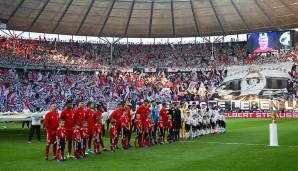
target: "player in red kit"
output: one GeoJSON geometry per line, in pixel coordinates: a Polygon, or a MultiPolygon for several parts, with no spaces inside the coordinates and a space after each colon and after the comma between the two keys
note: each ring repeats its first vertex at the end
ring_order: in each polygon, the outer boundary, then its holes
{"type": "Polygon", "coordinates": [[[82,138],[81,134],[80,125],[79,123],[76,123],[74,128],[73,133],[74,148],[74,152],[75,158],[76,160],[80,158],[80,153],[82,144],[81,141],[82,143],[82,138]]]}
{"type": "Polygon", "coordinates": [[[127,111],[124,111],[120,119],[121,125],[121,132],[122,144],[122,148],[124,149],[128,149],[128,139],[130,127],[130,119],[128,115],[127,111]]]}
{"type": "Polygon", "coordinates": [[[153,135],[154,126],[154,122],[151,117],[151,115],[148,115],[146,120],[145,123],[145,138],[146,136],[145,142],[146,146],[150,147],[151,146],[153,145],[152,141],[153,135]]]}
{"type": "Polygon", "coordinates": [[[118,136],[116,125],[116,120],[113,119],[111,122],[111,125],[109,131],[110,140],[111,148],[111,152],[115,152],[116,145],[116,141],[115,141],[118,136]]]}
{"type": "Polygon", "coordinates": [[[82,100],[80,100],[78,104],[78,108],[73,111],[74,115],[74,122],[79,124],[81,128],[83,126],[83,122],[86,120],[86,116],[85,111],[83,107],[84,107],[84,101],[82,100]]]}
{"type": "MultiPolygon", "coordinates": [[[[115,120],[116,123],[115,124],[117,134],[120,134],[121,128],[121,120],[120,120],[123,113],[123,103],[119,103],[117,106],[117,108],[113,111],[109,117],[110,122],[111,120],[115,120]]],[[[115,140],[116,147],[114,147],[118,149],[118,135],[115,140]]]]}
{"type": "Polygon", "coordinates": [[[46,151],[46,160],[48,160],[48,156],[51,143],[52,145],[53,143],[53,155],[56,160],[56,135],[57,129],[59,125],[58,122],[58,118],[57,107],[55,103],[54,102],[51,106],[50,111],[45,116],[45,126],[47,134],[46,151]]]}
{"type": "Polygon", "coordinates": [[[87,142],[89,142],[89,137],[90,139],[89,135],[88,122],[86,121],[83,122],[83,127],[81,128],[82,142],[80,154],[81,156],[86,157],[87,142]]]}
{"type": "Polygon", "coordinates": [[[96,124],[96,118],[94,110],[93,112],[94,104],[93,102],[88,102],[87,104],[87,108],[85,112],[86,116],[86,121],[87,119],[88,125],[89,137],[87,147],[88,145],[88,150],[87,155],[91,150],[91,145],[93,133],[95,122],[96,124]]]}
{"type": "Polygon", "coordinates": [[[147,118],[147,115],[151,113],[151,111],[148,106],[148,100],[144,100],[143,104],[137,108],[136,113],[140,114],[140,118],[142,122],[143,126],[147,118]]]}
{"type": "Polygon", "coordinates": [[[128,143],[127,141],[128,145],[129,148],[133,146],[130,145],[131,136],[132,132],[132,122],[131,124],[132,116],[131,105],[129,101],[126,101],[124,108],[125,112],[126,111],[129,118],[130,129],[128,131],[128,143]]]}
{"type": "MultiPolygon", "coordinates": [[[[141,105],[137,108],[136,113],[140,114],[140,118],[142,122],[143,128],[143,130],[145,131],[145,122],[147,118],[147,114],[148,116],[151,112],[151,111],[148,106],[149,104],[148,105],[149,101],[146,99],[145,99],[142,105],[141,105]]],[[[146,136],[144,131],[143,133],[142,138],[143,144],[146,138],[146,136]]]]}
{"type": "Polygon", "coordinates": [[[162,116],[159,116],[159,120],[157,125],[158,133],[158,144],[162,144],[164,140],[164,132],[165,124],[164,124],[162,116]]]}
{"type": "Polygon", "coordinates": [[[66,102],[65,109],[61,112],[60,117],[60,119],[64,120],[65,122],[66,135],[66,139],[68,142],[68,157],[71,157],[72,143],[73,137],[72,137],[73,132],[73,128],[74,124],[73,119],[72,102],[73,101],[69,100],[66,102]]]}
{"type": "Polygon", "coordinates": [[[58,146],[56,154],[57,158],[56,156],[58,162],[63,161],[65,161],[64,151],[65,147],[66,137],[66,131],[64,125],[65,125],[65,121],[64,120],[60,120],[59,122],[59,126],[56,132],[57,148],[58,146]],[[60,156],[61,153],[61,158],[60,156]]]}
{"type": "MultiPolygon", "coordinates": [[[[102,134],[101,135],[103,138],[104,134],[104,130],[105,132],[104,128],[104,124],[102,122],[102,112],[104,112],[104,108],[103,104],[99,104],[98,106],[97,104],[96,111],[95,113],[94,111],[94,118],[95,122],[99,117],[100,119],[101,122],[100,122],[102,126],[101,125],[102,130],[102,134]]],[[[107,151],[107,150],[104,145],[104,141],[100,141],[100,144],[103,151],[107,151]]]]}
{"type": "Polygon", "coordinates": [[[140,118],[140,114],[136,114],[136,117],[134,121],[134,125],[136,133],[135,143],[135,147],[141,147],[143,146],[142,141],[143,128],[142,123],[140,118]]]}
{"type": "Polygon", "coordinates": [[[94,152],[94,154],[100,154],[101,152],[100,147],[102,140],[103,142],[102,135],[103,137],[102,130],[102,121],[101,117],[98,117],[94,126],[93,135],[94,152]]]}
{"type": "Polygon", "coordinates": [[[168,120],[166,124],[167,136],[167,140],[169,144],[172,143],[173,139],[173,127],[172,116],[170,115],[168,115],[168,120]]]}
{"type": "MultiPolygon", "coordinates": [[[[163,117],[162,118],[163,123],[166,124],[168,119],[167,117],[169,116],[167,114],[166,103],[162,103],[162,108],[159,112],[159,116],[163,117]]],[[[166,131],[164,126],[163,135],[163,141],[165,138],[165,133],[166,131]]]]}

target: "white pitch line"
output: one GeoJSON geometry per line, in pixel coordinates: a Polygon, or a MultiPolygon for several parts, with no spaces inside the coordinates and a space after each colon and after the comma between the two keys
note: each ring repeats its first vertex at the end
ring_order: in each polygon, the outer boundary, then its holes
{"type": "Polygon", "coordinates": [[[266,144],[258,144],[244,143],[230,142],[197,142],[200,143],[215,144],[231,145],[241,145],[256,146],[266,146],[266,144]]]}
{"type": "MultiPolygon", "coordinates": [[[[186,140],[184,141],[178,141],[181,143],[195,143],[208,144],[212,144],[229,145],[238,145],[255,146],[262,146],[271,147],[267,144],[260,144],[246,143],[230,142],[210,142],[208,141],[204,142],[192,140],[186,140]]],[[[298,146],[292,145],[280,145],[277,147],[285,147],[294,148],[298,148],[298,146]]],[[[29,134],[14,134],[12,135],[22,136],[27,135],[29,134]]],[[[41,135],[42,137],[46,137],[46,135],[41,135]]]]}
{"type": "MultiPolygon", "coordinates": [[[[194,142],[204,144],[213,144],[228,145],[239,145],[254,146],[266,146],[270,147],[269,146],[268,144],[260,144],[246,143],[230,142],[208,142],[192,141],[179,141],[182,142],[194,142]]],[[[298,146],[290,145],[279,145],[279,147],[287,147],[298,148],[298,146]]]]}

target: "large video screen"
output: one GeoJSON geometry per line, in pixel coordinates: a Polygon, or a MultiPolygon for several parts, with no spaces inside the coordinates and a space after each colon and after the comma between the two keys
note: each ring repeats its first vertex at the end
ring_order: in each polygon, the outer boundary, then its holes
{"type": "Polygon", "coordinates": [[[289,31],[286,31],[282,32],[264,32],[254,33],[248,34],[248,39],[247,37],[248,43],[247,48],[248,54],[262,53],[266,53],[271,52],[275,50],[283,49],[290,50],[291,48],[291,32],[289,31]]]}

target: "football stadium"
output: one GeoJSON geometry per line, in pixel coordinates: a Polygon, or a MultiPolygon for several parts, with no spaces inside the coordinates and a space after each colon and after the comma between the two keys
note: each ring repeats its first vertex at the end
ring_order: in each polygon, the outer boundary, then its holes
{"type": "Polygon", "coordinates": [[[0,0],[0,171],[100,170],[113,171],[125,170],[148,171],[205,170],[218,171],[261,170],[259,171],[297,170],[298,138],[298,30],[298,0],[0,0]]]}

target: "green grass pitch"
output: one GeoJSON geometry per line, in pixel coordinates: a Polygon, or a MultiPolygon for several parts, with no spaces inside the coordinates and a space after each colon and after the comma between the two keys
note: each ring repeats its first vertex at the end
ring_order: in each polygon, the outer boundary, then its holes
{"type": "Polygon", "coordinates": [[[87,170],[114,171],[126,170],[129,171],[152,171],[159,170],[163,171],[194,170],[219,170],[217,171],[230,170],[240,171],[247,170],[298,170],[297,160],[298,158],[298,120],[289,120],[291,119],[278,120],[279,147],[268,147],[269,139],[269,127],[270,119],[228,119],[227,133],[220,135],[208,135],[192,141],[183,141],[172,144],[155,146],[150,148],[137,149],[133,148],[126,151],[118,150],[114,153],[109,152],[105,152],[101,155],[96,156],[90,155],[86,159],[78,160],[70,159],[66,162],[60,163],[52,160],[48,161],[44,161],[45,140],[44,131],[42,143],[37,143],[34,138],[32,144],[27,144],[27,139],[28,129],[24,129],[20,128],[20,123],[0,123],[0,171],[20,170],[25,171],[47,171],[58,170],[63,171],[68,170],[89,171],[87,170]]]}

